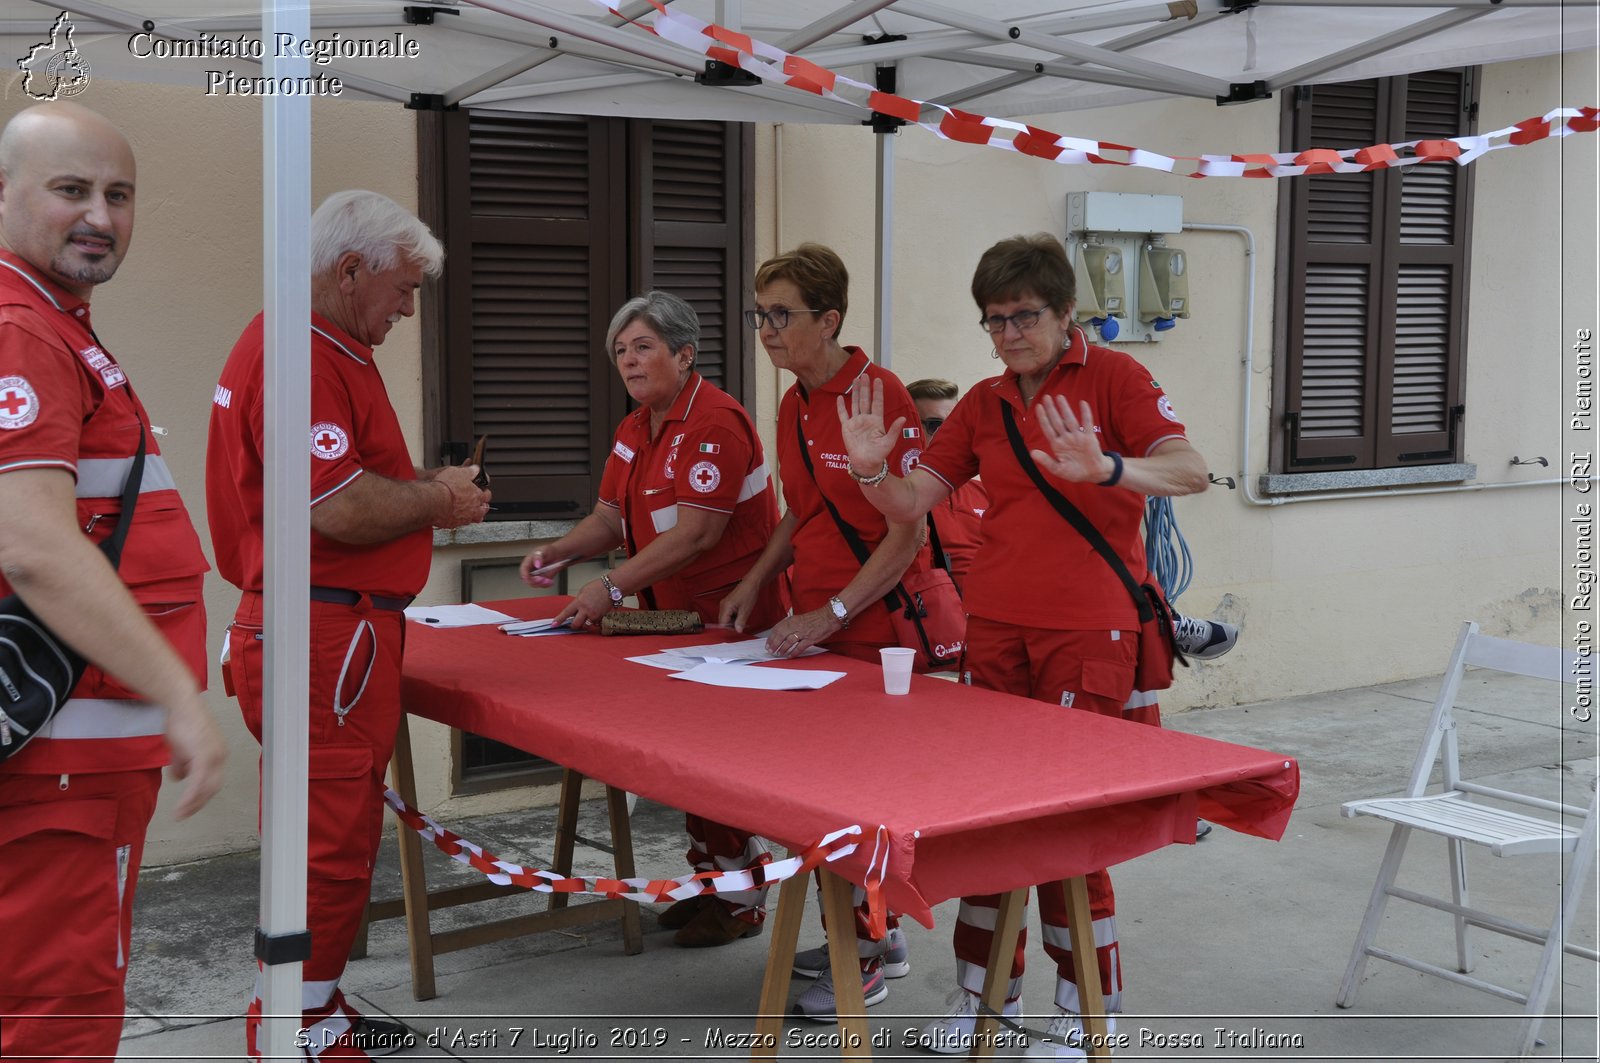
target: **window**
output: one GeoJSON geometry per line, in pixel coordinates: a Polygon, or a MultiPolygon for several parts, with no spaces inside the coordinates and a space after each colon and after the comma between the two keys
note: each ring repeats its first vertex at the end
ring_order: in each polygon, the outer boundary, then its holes
{"type": "MultiPolygon", "coordinates": [[[[1444,163],[1422,163],[1365,173],[1316,175],[1288,180],[1281,203],[1276,378],[1280,383],[1274,464],[1285,473],[1387,468],[1460,462],[1462,451],[1466,302],[1473,167],[1444,163]]],[[[1344,84],[1308,86],[1286,95],[1284,128],[1289,150],[1323,147],[1342,149],[1469,134],[1477,114],[1474,71],[1446,70],[1344,84]]]]}
{"type": "Polygon", "coordinates": [[[655,286],[680,294],[696,308],[703,328],[698,371],[740,399],[752,381],[750,337],[737,327],[754,266],[749,222],[753,158],[748,126],[706,121],[661,121],[464,111],[422,114],[422,214],[446,245],[446,271],[428,303],[430,330],[426,359],[428,452],[459,462],[475,437],[487,434],[497,520],[578,518],[592,507],[614,429],[629,400],[601,346],[612,314],[629,297],[655,286]]]}
{"type": "MultiPolygon", "coordinates": [[[[485,463],[492,473],[496,520],[576,519],[592,509],[614,430],[630,401],[602,347],[610,317],[625,300],[654,286],[679,294],[696,309],[702,326],[697,371],[748,404],[753,380],[751,333],[739,326],[754,270],[752,231],[753,140],[748,126],[705,121],[658,121],[454,110],[419,114],[419,193],[422,217],[446,245],[446,269],[439,283],[425,286],[424,376],[426,452],[439,461],[462,462],[476,437],[490,436],[485,463]]],[[[547,760],[462,732],[454,738],[455,793],[550,781],[560,776],[547,760]]]]}

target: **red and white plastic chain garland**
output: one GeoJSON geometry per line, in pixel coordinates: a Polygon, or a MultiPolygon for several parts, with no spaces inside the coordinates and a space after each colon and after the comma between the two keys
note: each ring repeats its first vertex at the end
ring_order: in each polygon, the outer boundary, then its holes
{"type": "MultiPolygon", "coordinates": [[[[651,903],[680,900],[703,894],[741,892],[807,873],[824,863],[854,854],[863,831],[858,824],[829,833],[800,854],[742,871],[702,872],[671,879],[621,878],[588,878],[569,876],[546,870],[531,870],[504,860],[439,825],[434,819],[410,807],[394,790],[387,788],[383,797],[401,821],[456,861],[473,867],[497,885],[516,885],[540,893],[587,894],[651,903]]],[[[881,920],[882,906],[876,901],[887,864],[886,831],[880,826],[868,877],[868,898],[874,914],[881,920]]]]}
{"type": "MultiPolygon", "coordinates": [[[[1216,176],[1266,178],[1369,171],[1437,161],[1452,161],[1465,166],[1489,152],[1600,129],[1600,109],[1562,107],[1489,133],[1443,139],[1427,139],[1341,150],[1314,148],[1299,152],[1185,155],[1169,155],[1123,144],[1060,135],[1037,127],[886,93],[745,34],[666,7],[660,0],[648,0],[658,12],[652,26],[634,20],[633,25],[708,59],[718,60],[761,78],[765,83],[781,85],[913,123],[943,139],[1013,151],[1060,164],[1089,164],[1140,167],[1196,178],[1216,176]],[[937,122],[921,120],[925,109],[943,113],[937,122]]],[[[607,0],[589,0],[614,16],[623,17],[607,0]]]]}

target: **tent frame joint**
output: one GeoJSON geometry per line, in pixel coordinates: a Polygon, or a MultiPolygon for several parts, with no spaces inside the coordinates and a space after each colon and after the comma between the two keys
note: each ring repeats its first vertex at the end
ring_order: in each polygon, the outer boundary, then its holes
{"type": "Polygon", "coordinates": [[[434,25],[436,14],[460,15],[460,10],[419,5],[404,5],[402,9],[403,18],[407,25],[434,25]]]}
{"type": "Polygon", "coordinates": [[[311,955],[311,932],[306,930],[282,934],[270,935],[257,926],[255,933],[254,955],[263,965],[268,967],[307,961],[311,955]]]}
{"type": "Polygon", "coordinates": [[[737,66],[715,59],[708,59],[703,71],[695,74],[695,83],[703,85],[730,87],[741,87],[761,85],[763,81],[760,77],[737,66]]]}
{"type": "Polygon", "coordinates": [[[406,109],[417,111],[459,111],[459,104],[446,104],[444,94],[415,92],[410,94],[410,98],[404,105],[406,109]]]}
{"type": "MultiPolygon", "coordinates": [[[[873,111],[870,118],[862,121],[862,125],[870,127],[875,135],[892,135],[908,123],[905,119],[873,111]]],[[[897,68],[892,62],[875,65],[875,87],[881,92],[889,94],[897,94],[897,68]]],[[[884,33],[876,37],[864,36],[863,41],[867,44],[881,44],[906,40],[906,36],[884,33]]]]}
{"type": "Polygon", "coordinates": [[[1265,80],[1257,80],[1249,82],[1236,82],[1231,84],[1228,94],[1216,96],[1216,103],[1220,106],[1224,106],[1261,100],[1270,99],[1273,94],[1265,80]]]}

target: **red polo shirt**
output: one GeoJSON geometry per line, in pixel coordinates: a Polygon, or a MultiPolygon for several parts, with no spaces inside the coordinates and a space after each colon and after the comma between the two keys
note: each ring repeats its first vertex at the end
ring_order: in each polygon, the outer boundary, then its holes
{"type": "Polygon", "coordinates": [[[944,500],[935,506],[931,513],[939,539],[939,544],[948,559],[950,573],[958,588],[964,587],[969,567],[983,538],[982,518],[989,505],[989,499],[981,480],[973,479],[959,486],[944,500]]]}
{"type": "MultiPolygon", "coordinates": [[[[969,614],[1021,626],[1055,629],[1137,629],[1135,604],[1107,564],[1043,497],[1021,467],[1006,435],[1000,404],[1010,404],[1028,449],[1049,450],[1036,418],[1022,400],[1015,373],[1009,369],[1002,375],[979,383],[960,400],[922,457],[921,466],[954,489],[980,473],[991,502],[983,517],[982,540],[962,588],[969,614]]],[[[1081,400],[1090,404],[1102,449],[1141,458],[1165,440],[1187,438],[1168,398],[1144,367],[1125,353],[1087,344],[1081,331],[1073,331],[1073,341],[1038,393],[1063,395],[1076,411],[1081,400]]],[[[1124,488],[1052,481],[1065,497],[1081,510],[1117,551],[1136,580],[1144,578],[1147,569],[1140,529],[1145,497],[1124,488]]]]}
{"type": "MultiPolygon", "coordinates": [[[[313,314],[311,345],[311,397],[309,443],[312,508],[336,494],[367,471],[397,480],[415,480],[415,468],[371,350],[319,315],[313,314]]],[[[207,470],[208,516],[219,573],[245,592],[261,592],[263,585],[264,523],[262,442],[264,429],[263,316],[259,314],[247,327],[228,358],[215,393],[208,437],[207,470]]],[[[384,543],[346,544],[311,532],[311,584],[395,597],[416,595],[426,581],[432,550],[431,529],[423,528],[384,543]]]]}
{"type": "Polygon", "coordinates": [[[693,372],[664,418],[659,435],[651,439],[649,409],[642,406],[621,420],[602,478],[598,502],[618,510],[627,534],[631,553],[641,550],[677,524],[680,506],[727,514],[730,518],[718,543],[675,574],[657,581],[650,589],[656,608],[682,609],[710,608],[712,620],[719,600],[739,582],[764,549],[778,520],[776,499],[761,444],[750,416],[735,399],[693,372]]]}
{"type": "MultiPolygon", "coordinates": [[[[871,550],[884,539],[888,524],[851,477],[835,401],[863,374],[883,384],[886,424],[904,416],[906,424],[888,459],[891,471],[902,476],[917,464],[923,441],[916,405],[900,380],[891,372],[872,363],[860,348],[847,346],[848,360],[835,376],[809,396],[798,381],[783,395],[778,414],[777,445],[785,505],[798,521],[793,537],[794,566],[793,593],[795,613],[821,608],[856,576],[861,566],[823,502],[824,493],[871,550]],[[803,430],[813,472],[808,474],[801,454],[797,424],[803,430]]],[[[866,610],[858,607],[847,632],[835,637],[855,642],[894,645],[896,640],[881,598],[866,610]]],[[[906,572],[914,574],[928,570],[932,559],[926,544],[922,545],[906,572]]]]}
{"type": "MultiPolygon", "coordinates": [[[[207,568],[198,537],[150,427],[150,419],[114,357],[94,338],[88,304],[44,276],[12,252],[0,251],[0,472],[55,467],[74,475],[77,519],[93,542],[104,542],[118,523],[121,493],[137,450],[141,420],[145,426],[146,458],[138,497],[117,574],[204,688],[206,664],[202,577],[207,568]]],[[[40,736],[5,765],[5,771],[38,774],[120,771],[159,766],[169,760],[159,713],[117,713],[112,718],[76,719],[69,728],[59,728],[78,702],[138,700],[120,681],[90,665],[50,736],[40,736]]],[[[0,595],[11,594],[11,585],[0,575],[0,595]]]]}

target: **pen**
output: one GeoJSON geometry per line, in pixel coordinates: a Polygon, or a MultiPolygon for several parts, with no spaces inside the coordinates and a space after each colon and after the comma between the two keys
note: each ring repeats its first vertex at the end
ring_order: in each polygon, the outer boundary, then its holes
{"type": "Polygon", "coordinates": [[[439,618],[429,617],[422,618],[423,622],[431,624],[436,624],[440,623],[439,618]]]}

